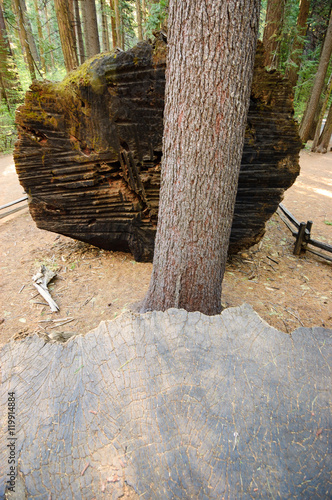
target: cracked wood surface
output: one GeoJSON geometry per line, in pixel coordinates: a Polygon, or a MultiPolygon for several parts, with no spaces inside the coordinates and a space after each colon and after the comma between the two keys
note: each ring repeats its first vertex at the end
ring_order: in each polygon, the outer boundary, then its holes
{"type": "MultiPolygon", "coordinates": [[[[16,117],[19,135],[14,155],[16,167],[20,182],[29,196],[29,206],[31,214],[39,228],[63,234],[107,249],[131,251],[136,260],[147,261],[152,260],[158,211],[162,147],[165,70],[167,46],[163,41],[157,40],[152,44],[144,41],[126,52],[99,55],[86,63],[60,83],[35,81],[26,95],[25,105],[18,109],[16,117]]],[[[266,222],[276,210],[285,190],[293,184],[299,172],[298,156],[301,145],[293,115],[291,87],[278,73],[265,71],[263,64],[263,47],[259,44],[256,56],[255,69],[230,244],[230,253],[257,243],[264,234],[266,222]]]]}
{"type": "Polygon", "coordinates": [[[68,499],[119,498],[125,493],[125,498],[170,499],[230,499],[240,498],[325,499],[331,497],[331,415],[329,409],[331,390],[331,330],[320,328],[300,328],[289,336],[269,326],[247,305],[225,310],[221,315],[213,317],[174,309],[144,314],[126,313],[114,321],[102,322],[98,328],[65,344],[48,343],[36,336],[7,344],[1,354],[2,380],[2,417],[0,498],[4,498],[5,477],[7,464],[6,408],[8,391],[15,391],[17,404],[17,453],[20,484],[24,486],[28,499],[68,499]]]}

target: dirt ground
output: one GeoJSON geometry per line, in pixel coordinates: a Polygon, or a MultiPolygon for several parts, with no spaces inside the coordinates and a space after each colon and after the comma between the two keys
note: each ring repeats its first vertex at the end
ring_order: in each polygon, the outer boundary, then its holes
{"type": "MultiPolygon", "coordinates": [[[[29,333],[38,332],[65,339],[72,333],[85,333],[97,326],[101,320],[114,318],[128,308],[130,304],[143,299],[149,284],[152,264],[135,262],[130,254],[102,250],[60,235],[37,229],[27,209],[0,220],[1,286],[0,307],[0,346],[13,337],[20,338],[29,333]],[[60,312],[53,313],[32,284],[32,276],[44,265],[57,272],[57,276],[49,286],[52,296],[60,308],[60,312]]],[[[230,259],[227,266],[223,287],[222,302],[225,307],[235,306],[247,302],[271,325],[288,333],[301,326],[322,326],[332,328],[331,296],[332,292],[332,264],[310,253],[297,258],[292,254],[294,238],[276,213],[268,223],[266,234],[260,244],[230,259]]],[[[302,151],[301,156],[301,174],[294,186],[286,192],[284,204],[299,221],[314,220],[312,234],[314,238],[332,244],[332,152],[322,155],[302,151]]],[[[22,188],[18,183],[11,156],[2,156],[0,160],[0,206],[22,196],[22,188]]]]}

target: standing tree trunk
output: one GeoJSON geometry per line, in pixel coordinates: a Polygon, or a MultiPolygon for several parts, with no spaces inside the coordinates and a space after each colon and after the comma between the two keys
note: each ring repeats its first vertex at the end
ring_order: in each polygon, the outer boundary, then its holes
{"type": "Polygon", "coordinates": [[[321,128],[322,124],[328,105],[329,100],[332,90],[332,74],[331,74],[328,82],[324,101],[321,109],[320,114],[316,127],[313,143],[311,148],[312,149],[310,150],[315,152],[318,145],[320,141],[321,135],[321,128]]]}
{"type": "MultiPolygon", "coordinates": [[[[47,5],[46,1],[44,2],[43,3],[43,7],[45,19],[45,23],[47,31],[48,40],[51,42],[52,42],[52,35],[50,27],[50,19],[48,14],[47,5]]],[[[51,50],[50,53],[50,55],[52,67],[55,67],[55,62],[53,52],[53,50],[51,50]]]]}
{"type": "Polygon", "coordinates": [[[123,50],[124,50],[123,35],[121,21],[120,11],[119,4],[119,0],[113,0],[113,3],[115,16],[116,34],[117,46],[123,50]]]}
{"type": "Polygon", "coordinates": [[[285,4],[285,0],[268,0],[266,16],[266,24],[263,35],[263,42],[266,52],[265,65],[270,68],[278,68],[279,61],[280,41],[281,33],[283,24],[285,4]]]}
{"type": "Polygon", "coordinates": [[[321,135],[320,135],[317,146],[313,150],[316,152],[321,153],[325,153],[328,151],[330,139],[331,139],[332,131],[332,104],[331,104],[327,118],[321,135]]]}
{"type": "Polygon", "coordinates": [[[61,45],[63,53],[65,65],[67,72],[71,71],[78,66],[78,61],[77,54],[75,50],[75,41],[72,23],[71,22],[68,0],[54,0],[56,13],[57,18],[58,22],[61,45]]]}
{"type": "Polygon", "coordinates": [[[41,68],[44,73],[46,72],[46,68],[44,52],[44,39],[42,30],[42,26],[40,16],[38,2],[38,0],[34,0],[35,13],[36,17],[38,36],[39,46],[40,60],[41,64],[41,68]]]}
{"type": "Polygon", "coordinates": [[[32,80],[36,79],[35,64],[31,52],[25,27],[23,14],[20,2],[20,0],[13,0],[13,4],[14,10],[17,16],[20,35],[22,46],[22,50],[25,50],[25,53],[28,65],[29,72],[32,80]]]}
{"type": "Polygon", "coordinates": [[[136,0],[136,15],[138,34],[138,41],[142,41],[143,39],[142,19],[141,8],[141,4],[140,0],[136,0]]]}
{"type": "Polygon", "coordinates": [[[110,50],[109,37],[108,22],[106,13],[105,8],[105,2],[104,0],[100,0],[101,11],[102,23],[102,48],[103,52],[107,52],[110,50]]]}
{"type": "Polygon", "coordinates": [[[111,22],[112,40],[112,46],[114,50],[117,46],[117,37],[116,24],[115,15],[114,4],[114,0],[110,0],[111,16],[111,22]]]}
{"type": "Polygon", "coordinates": [[[89,58],[99,53],[100,53],[100,47],[98,30],[97,17],[96,11],[95,0],[83,0],[82,4],[85,12],[84,18],[84,26],[85,42],[87,57],[89,58]]]}
{"type": "Polygon", "coordinates": [[[32,31],[32,29],[27,9],[25,0],[19,0],[20,5],[21,7],[21,11],[23,16],[23,20],[26,31],[26,34],[30,49],[34,62],[40,62],[40,60],[37,48],[34,37],[32,31]]]}
{"type": "Polygon", "coordinates": [[[73,0],[74,13],[75,21],[75,26],[76,36],[78,48],[79,56],[79,60],[80,64],[83,64],[85,60],[85,54],[82,29],[80,14],[79,9],[79,5],[78,0],[73,0]]]}
{"type": "Polygon", "coordinates": [[[310,0],[300,0],[300,7],[298,16],[297,21],[297,32],[294,40],[292,46],[291,60],[292,64],[289,68],[286,75],[288,78],[293,88],[295,87],[297,82],[298,76],[304,44],[304,38],[307,28],[307,21],[309,12],[310,4],[310,0]]]}
{"type": "Polygon", "coordinates": [[[221,312],[221,287],[226,261],[244,139],[245,126],[251,86],[259,19],[259,0],[192,0],[188,2],[169,0],[168,64],[166,83],[162,178],[157,232],[152,275],[149,289],[142,310],[165,310],[170,307],[183,308],[189,311],[200,311],[211,316],[221,312]]]}
{"type": "Polygon", "coordinates": [[[307,104],[305,112],[301,122],[299,133],[303,143],[306,143],[309,138],[310,133],[315,117],[316,112],[324,85],[325,78],[329,63],[332,51],[332,11],[325,39],[320,58],[319,64],[310,98],[307,104]]]}

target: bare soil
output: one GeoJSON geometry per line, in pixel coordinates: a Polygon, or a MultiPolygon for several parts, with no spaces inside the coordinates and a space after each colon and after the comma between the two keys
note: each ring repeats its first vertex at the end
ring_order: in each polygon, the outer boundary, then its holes
{"type": "MultiPolygon", "coordinates": [[[[1,288],[0,307],[0,346],[12,338],[20,338],[33,332],[57,334],[60,339],[72,333],[85,333],[97,326],[101,320],[112,319],[127,309],[133,303],[142,300],[148,288],[152,264],[135,262],[130,254],[107,251],[52,233],[38,229],[26,209],[0,221],[1,288]],[[58,273],[49,287],[52,296],[60,308],[60,312],[54,314],[32,285],[32,277],[43,264],[58,273]]],[[[266,235],[258,245],[229,259],[223,284],[222,302],[225,307],[235,306],[247,301],[270,325],[288,333],[301,326],[322,326],[332,329],[332,310],[331,306],[332,280],[331,264],[310,253],[297,257],[292,254],[294,238],[276,213],[267,224],[266,235]]],[[[312,233],[314,238],[332,244],[332,152],[322,155],[302,151],[301,156],[301,174],[292,188],[286,192],[284,204],[299,221],[314,220],[312,233]]],[[[0,158],[0,205],[22,196],[22,189],[19,185],[11,157],[4,156],[0,158]]]]}

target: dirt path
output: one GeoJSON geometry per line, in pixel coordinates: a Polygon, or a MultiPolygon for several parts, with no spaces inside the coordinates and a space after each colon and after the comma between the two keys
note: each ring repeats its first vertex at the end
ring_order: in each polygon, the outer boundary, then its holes
{"type": "MultiPolygon", "coordinates": [[[[34,332],[45,332],[52,334],[85,333],[97,326],[102,319],[113,319],[132,303],[142,299],[148,287],[152,265],[148,263],[136,263],[130,254],[105,251],[65,237],[37,229],[28,212],[20,212],[0,221],[1,289],[0,306],[0,345],[12,337],[34,332]],[[43,263],[59,274],[50,287],[52,295],[60,307],[60,313],[52,313],[31,284],[31,278],[43,263]]],[[[268,224],[266,235],[260,244],[228,261],[223,287],[222,301],[225,306],[235,306],[247,301],[270,324],[281,330],[289,332],[302,325],[332,327],[331,299],[332,283],[331,264],[309,253],[299,258],[292,255],[294,239],[278,216],[274,215],[268,224]]],[[[286,194],[284,203],[299,220],[314,220],[313,237],[332,244],[332,152],[322,155],[305,152],[301,154],[302,173],[296,183],[286,194]]],[[[0,205],[21,196],[22,192],[13,169],[11,157],[1,157],[0,162],[0,205]]]]}

